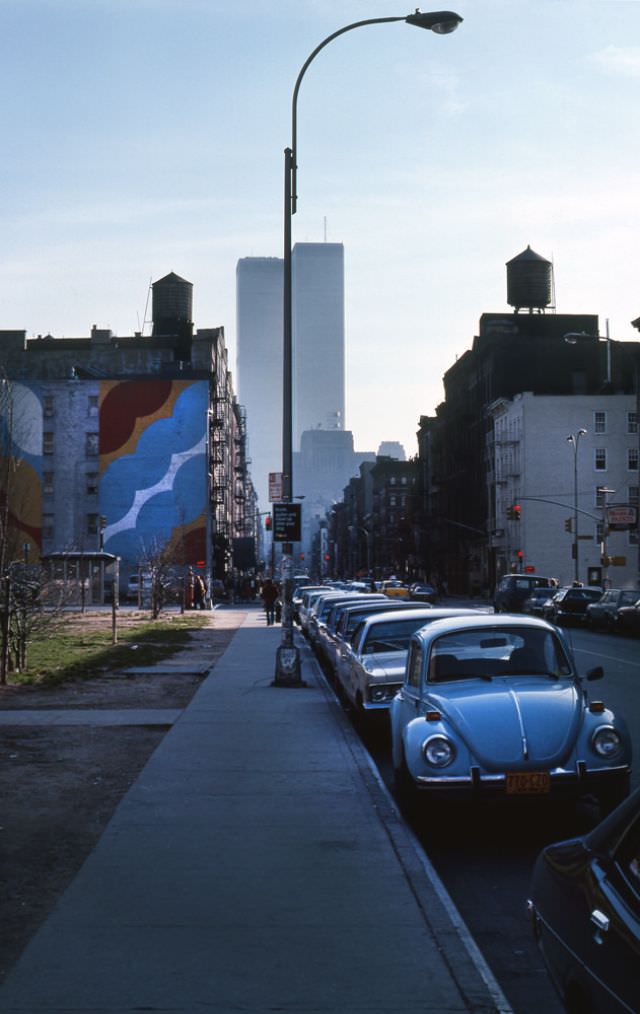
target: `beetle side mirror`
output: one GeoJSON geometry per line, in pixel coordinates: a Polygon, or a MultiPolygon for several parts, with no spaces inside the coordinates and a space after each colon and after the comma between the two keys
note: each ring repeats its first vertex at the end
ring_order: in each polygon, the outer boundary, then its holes
{"type": "Polygon", "coordinates": [[[592,681],[602,679],[604,675],[604,671],[602,666],[597,666],[587,672],[586,677],[588,681],[592,681]]]}

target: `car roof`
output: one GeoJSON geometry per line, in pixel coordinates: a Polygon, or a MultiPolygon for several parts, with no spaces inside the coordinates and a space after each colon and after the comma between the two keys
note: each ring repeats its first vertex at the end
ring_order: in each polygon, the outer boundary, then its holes
{"type": "Polygon", "coordinates": [[[390,610],[385,612],[377,613],[367,617],[363,621],[367,627],[379,622],[387,620],[404,620],[423,617],[429,620],[438,620],[438,614],[440,614],[442,623],[446,617],[472,617],[478,614],[476,610],[459,608],[459,609],[431,608],[424,606],[405,610],[390,610]]]}
{"type": "Polygon", "coordinates": [[[439,619],[417,632],[422,641],[440,634],[457,632],[463,630],[502,628],[506,626],[513,628],[534,628],[558,634],[556,628],[545,620],[530,616],[523,616],[519,614],[480,614],[476,612],[475,616],[461,616],[439,619]]]}

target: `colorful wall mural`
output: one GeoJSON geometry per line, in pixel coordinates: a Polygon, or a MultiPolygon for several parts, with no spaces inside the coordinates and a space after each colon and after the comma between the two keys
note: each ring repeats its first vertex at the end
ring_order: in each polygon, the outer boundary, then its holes
{"type": "Polygon", "coordinates": [[[207,381],[155,380],[103,381],[100,386],[100,511],[107,523],[104,532],[104,549],[121,557],[124,565],[135,566],[143,553],[167,546],[176,564],[198,564],[206,559],[206,433],[208,398],[207,381]]]}
{"type": "Polygon", "coordinates": [[[42,513],[43,409],[39,389],[3,380],[0,392],[0,499],[3,505],[8,501],[8,512],[7,551],[10,558],[22,559],[25,543],[29,548],[29,558],[33,563],[38,559],[42,541],[42,513]]]}

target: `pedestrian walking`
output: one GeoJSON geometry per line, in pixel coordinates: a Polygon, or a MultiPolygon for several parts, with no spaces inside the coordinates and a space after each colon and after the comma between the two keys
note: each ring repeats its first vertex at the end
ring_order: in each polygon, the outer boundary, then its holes
{"type": "Polygon", "coordinates": [[[206,588],[201,576],[199,575],[195,575],[194,580],[194,608],[205,609],[205,602],[206,588]]]}
{"type": "Polygon", "coordinates": [[[270,579],[266,579],[262,586],[261,597],[264,605],[267,621],[267,625],[273,625],[275,618],[275,605],[279,595],[279,591],[277,585],[270,579]]]}

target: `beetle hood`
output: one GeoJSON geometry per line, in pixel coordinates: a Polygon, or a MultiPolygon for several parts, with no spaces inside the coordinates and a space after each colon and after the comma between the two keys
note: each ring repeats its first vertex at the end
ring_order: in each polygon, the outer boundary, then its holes
{"type": "Polygon", "coordinates": [[[573,681],[566,679],[551,683],[548,678],[525,677],[508,679],[496,677],[490,687],[483,683],[482,693],[478,693],[476,681],[466,681],[456,684],[448,684],[429,696],[467,745],[473,758],[486,770],[500,771],[519,768],[552,767],[565,762],[575,742],[581,720],[582,708],[580,693],[573,681]]]}

